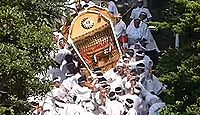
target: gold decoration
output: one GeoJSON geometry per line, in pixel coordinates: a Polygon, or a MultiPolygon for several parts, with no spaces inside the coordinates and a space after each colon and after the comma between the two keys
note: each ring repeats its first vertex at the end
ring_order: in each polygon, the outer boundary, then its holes
{"type": "Polygon", "coordinates": [[[91,19],[93,18],[87,17],[85,18],[81,21],[81,26],[85,29],[91,29],[94,25],[94,21],[91,19]]]}

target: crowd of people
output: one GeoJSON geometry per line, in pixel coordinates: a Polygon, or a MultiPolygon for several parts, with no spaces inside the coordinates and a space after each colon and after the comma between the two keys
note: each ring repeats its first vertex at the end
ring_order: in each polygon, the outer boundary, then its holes
{"type": "MultiPolygon", "coordinates": [[[[47,73],[51,79],[53,85],[53,89],[45,95],[45,98],[41,100],[37,100],[38,103],[33,112],[34,114],[47,115],[118,115],[159,115],[159,111],[166,105],[159,97],[161,92],[166,89],[165,85],[161,83],[157,77],[153,75],[152,70],[154,63],[150,57],[144,53],[148,50],[154,50],[159,51],[146,22],[151,21],[152,16],[147,8],[143,8],[143,0],[137,0],[137,7],[133,9],[130,17],[132,20],[127,28],[120,15],[114,2],[111,0],[108,3],[108,11],[117,17],[118,21],[115,25],[115,29],[116,37],[118,38],[123,51],[123,56],[119,60],[114,68],[104,73],[100,68],[96,68],[90,72],[84,65],[76,54],[71,45],[66,42],[63,35],[59,32],[54,32],[54,41],[58,51],[51,52],[50,56],[53,61],[53,65],[49,69],[47,73]]],[[[88,7],[95,4],[89,0],[85,0],[81,2],[83,7],[88,7]]],[[[29,103],[34,100],[29,99],[29,103]]]]}

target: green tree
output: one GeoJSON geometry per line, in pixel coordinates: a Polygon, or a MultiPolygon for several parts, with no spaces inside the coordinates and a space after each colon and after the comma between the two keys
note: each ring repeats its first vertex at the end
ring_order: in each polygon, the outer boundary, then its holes
{"type": "Polygon", "coordinates": [[[170,112],[170,114],[179,115],[179,114],[184,115],[189,115],[187,114],[194,115],[199,115],[200,113],[199,109],[200,85],[200,57],[199,59],[200,53],[200,41],[195,41],[197,42],[194,42],[190,45],[180,50],[171,49],[166,52],[161,59],[159,64],[157,68],[161,75],[161,81],[167,85],[168,86],[167,90],[163,93],[162,98],[167,104],[168,106],[162,112],[163,115],[168,115],[170,112]]]}
{"type": "Polygon", "coordinates": [[[65,9],[63,9],[63,5],[62,1],[58,0],[1,0],[0,3],[0,87],[1,94],[0,97],[0,115],[8,115],[13,114],[20,115],[27,114],[29,107],[28,103],[26,101],[26,97],[33,95],[41,94],[46,92],[50,90],[50,85],[48,81],[42,81],[35,77],[34,76],[46,70],[51,63],[49,59],[49,52],[53,49],[52,40],[52,29],[56,27],[59,28],[58,24],[65,9]]]}
{"type": "MultiPolygon", "coordinates": [[[[200,58],[199,60],[200,52],[200,36],[199,38],[200,32],[200,0],[164,0],[162,6],[159,11],[155,12],[159,14],[159,19],[155,22],[151,22],[150,25],[156,25],[158,31],[165,29],[170,31],[175,34],[176,33],[180,33],[181,49],[175,49],[171,48],[166,50],[159,61],[159,66],[158,64],[157,69],[160,75],[160,79],[164,84],[168,85],[167,90],[160,97],[167,103],[167,107],[160,114],[167,115],[199,115],[200,113],[199,109],[200,85],[200,58]]],[[[174,37],[169,38],[170,41],[174,41],[174,37]]]]}

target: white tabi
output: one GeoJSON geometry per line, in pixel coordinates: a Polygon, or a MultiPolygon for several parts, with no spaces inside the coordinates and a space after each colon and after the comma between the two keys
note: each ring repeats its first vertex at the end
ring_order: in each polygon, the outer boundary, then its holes
{"type": "Polygon", "coordinates": [[[111,115],[121,115],[119,114],[123,111],[123,107],[122,103],[119,102],[115,100],[111,101],[106,102],[106,114],[111,115]]]}
{"type": "Polygon", "coordinates": [[[147,17],[148,19],[152,17],[151,13],[150,13],[149,9],[142,7],[140,8],[138,7],[132,10],[130,18],[132,19],[136,19],[140,17],[139,16],[141,12],[145,12],[147,15],[147,17]]]}
{"type": "Polygon", "coordinates": [[[135,28],[134,24],[134,20],[132,20],[128,26],[126,32],[126,33],[128,36],[128,43],[129,45],[133,45],[142,39],[142,38],[147,39],[147,28],[146,28],[140,24],[139,28],[135,28]]]}
{"type": "Polygon", "coordinates": [[[111,2],[108,2],[108,11],[114,15],[117,15],[119,13],[116,5],[113,1],[109,1],[111,2]]]}

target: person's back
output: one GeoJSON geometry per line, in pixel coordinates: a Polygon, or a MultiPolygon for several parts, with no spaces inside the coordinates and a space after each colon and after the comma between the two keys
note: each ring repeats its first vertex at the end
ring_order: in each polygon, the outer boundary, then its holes
{"type": "Polygon", "coordinates": [[[107,110],[106,108],[107,112],[105,112],[109,115],[120,115],[120,113],[122,109],[123,105],[122,107],[122,103],[121,103],[116,100],[111,100],[113,101],[109,101],[106,105],[107,110]]]}
{"type": "Polygon", "coordinates": [[[111,100],[107,100],[105,106],[106,114],[111,115],[120,115],[120,114],[123,109],[123,107],[122,102],[121,104],[118,100],[117,102],[117,94],[116,96],[115,92],[110,92],[109,95],[109,99],[111,100]]]}

